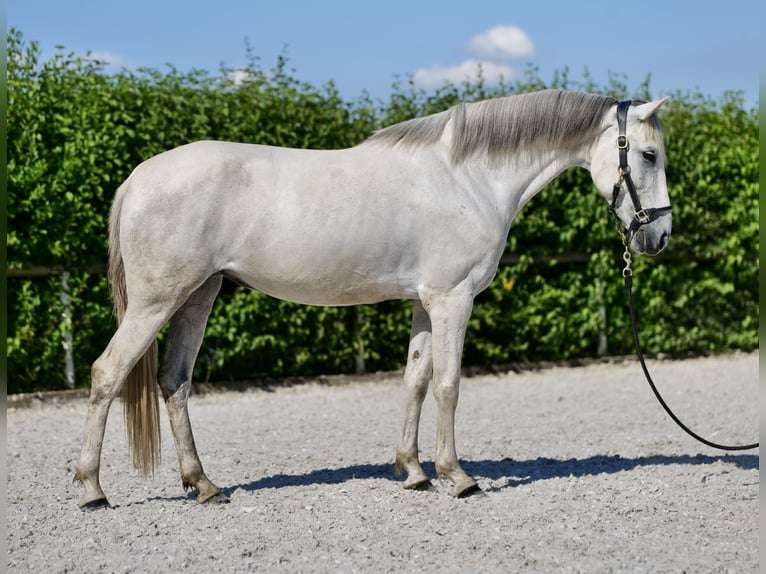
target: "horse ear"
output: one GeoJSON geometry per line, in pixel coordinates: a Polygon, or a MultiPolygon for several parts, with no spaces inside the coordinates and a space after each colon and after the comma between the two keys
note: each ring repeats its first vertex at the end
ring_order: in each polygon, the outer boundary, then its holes
{"type": "Polygon", "coordinates": [[[664,103],[670,99],[670,96],[667,96],[661,99],[649,102],[640,105],[635,109],[638,113],[640,121],[644,121],[650,118],[664,103]]]}

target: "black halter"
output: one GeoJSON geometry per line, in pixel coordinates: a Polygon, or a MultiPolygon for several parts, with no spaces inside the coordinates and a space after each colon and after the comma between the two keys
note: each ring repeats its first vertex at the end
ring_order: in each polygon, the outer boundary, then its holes
{"type": "Polygon", "coordinates": [[[628,162],[628,156],[629,144],[626,132],[628,110],[632,102],[631,100],[624,100],[619,102],[617,106],[618,136],[617,145],[619,152],[619,178],[614,186],[610,211],[619,223],[619,219],[616,213],[616,202],[624,182],[634,207],[634,217],[627,228],[628,234],[626,241],[628,243],[637,230],[643,225],[650,223],[662,215],[671,212],[672,209],[670,205],[663,207],[646,209],[642,208],[635,185],[632,179],[628,162]]]}

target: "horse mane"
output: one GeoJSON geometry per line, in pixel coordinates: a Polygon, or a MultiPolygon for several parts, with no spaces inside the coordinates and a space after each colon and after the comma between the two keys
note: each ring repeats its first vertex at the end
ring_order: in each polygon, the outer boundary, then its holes
{"type": "MultiPolygon", "coordinates": [[[[451,123],[450,155],[453,163],[458,164],[479,153],[485,153],[491,161],[502,160],[521,148],[541,145],[563,147],[578,144],[594,136],[601,128],[605,113],[618,102],[611,97],[581,92],[558,90],[547,90],[492,99],[471,103],[460,103],[443,112],[398,123],[378,131],[364,142],[392,147],[418,148],[436,143],[441,139],[447,127],[451,123]]],[[[659,124],[655,119],[651,125],[659,130],[659,124]]],[[[661,143],[662,139],[660,132],[655,140],[661,143]]]]}

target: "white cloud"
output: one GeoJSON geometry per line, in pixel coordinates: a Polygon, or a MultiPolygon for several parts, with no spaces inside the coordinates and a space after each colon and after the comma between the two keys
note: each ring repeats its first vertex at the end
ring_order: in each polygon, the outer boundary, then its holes
{"type": "Polygon", "coordinates": [[[498,83],[501,79],[508,81],[515,77],[515,70],[506,64],[474,59],[469,59],[459,64],[450,66],[433,65],[427,68],[419,68],[412,77],[416,86],[426,89],[440,87],[447,82],[457,84],[467,81],[476,80],[480,66],[483,78],[490,84],[498,83]]]}
{"type": "Polygon", "coordinates": [[[254,79],[253,78],[252,74],[248,71],[244,69],[234,69],[227,72],[226,77],[231,82],[236,85],[240,85],[246,81],[254,79]]]}
{"type": "Polygon", "coordinates": [[[412,77],[416,86],[426,89],[440,87],[446,83],[458,84],[467,81],[475,81],[480,67],[483,78],[489,84],[497,84],[501,78],[506,81],[512,81],[516,75],[515,69],[505,62],[509,60],[530,57],[535,54],[535,47],[529,35],[519,27],[511,25],[498,25],[472,37],[464,47],[471,57],[458,64],[445,66],[436,64],[416,70],[412,77]]]}
{"type": "Polygon", "coordinates": [[[103,62],[108,66],[116,68],[126,68],[131,69],[136,67],[124,57],[115,53],[107,51],[88,51],[83,57],[89,60],[103,62]]]}
{"type": "Polygon", "coordinates": [[[519,27],[512,25],[498,25],[475,36],[467,43],[466,48],[469,53],[479,58],[485,58],[499,60],[525,58],[534,55],[535,49],[533,42],[527,33],[519,27]]]}

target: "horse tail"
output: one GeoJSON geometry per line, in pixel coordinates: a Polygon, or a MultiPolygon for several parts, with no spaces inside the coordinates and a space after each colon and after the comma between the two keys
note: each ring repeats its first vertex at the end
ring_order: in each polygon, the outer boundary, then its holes
{"type": "MultiPolygon", "coordinates": [[[[133,465],[145,475],[153,474],[155,469],[161,458],[160,439],[158,382],[157,377],[158,348],[156,337],[149,348],[130,372],[122,389],[122,395],[129,447],[132,453],[133,465]]],[[[127,185],[123,184],[118,190],[110,213],[109,236],[109,253],[107,274],[111,289],[114,311],[119,325],[123,321],[128,303],[124,264],[120,247],[120,219],[122,204],[127,191],[127,185]]]]}

